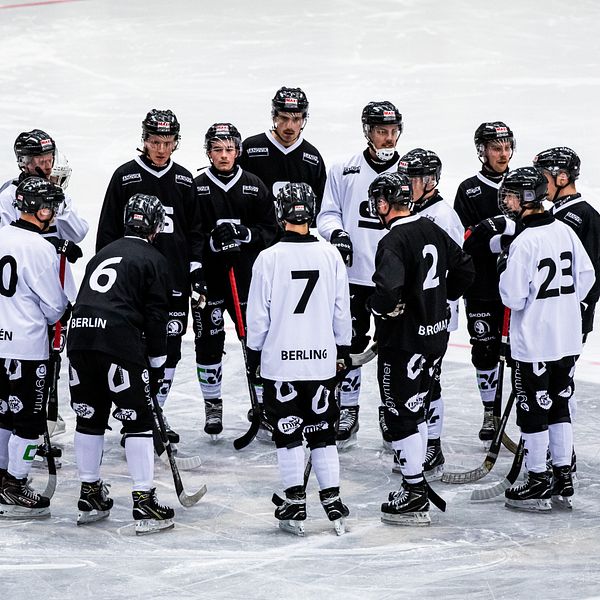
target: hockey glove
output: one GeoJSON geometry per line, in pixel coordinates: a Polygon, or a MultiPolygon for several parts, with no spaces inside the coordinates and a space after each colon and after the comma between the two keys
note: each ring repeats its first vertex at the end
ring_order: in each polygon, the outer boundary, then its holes
{"type": "Polygon", "coordinates": [[[333,231],[330,238],[330,243],[338,249],[346,266],[351,267],[353,262],[353,245],[348,233],[340,229],[338,229],[333,231]]]}
{"type": "Polygon", "coordinates": [[[498,275],[500,275],[505,271],[507,267],[508,251],[502,251],[499,255],[497,261],[497,271],[498,275]]]}
{"type": "Polygon", "coordinates": [[[207,296],[207,285],[205,281],[202,268],[198,268],[190,272],[191,290],[191,305],[193,309],[203,309],[206,304],[207,296]]]}
{"type": "Polygon", "coordinates": [[[74,263],[83,256],[83,252],[79,246],[73,242],[65,239],[54,237],[47,237],[46,239],[55,247],[57,254],[64,255],[70,263],[74,263]]]}
{"type": "Polygon", "coordinates": [[[261,351],[255,350],[248,347],[246,348],[247,360],[247,366],[246,364],[248,378],[251,384],[256,385],[260,385],[262,382],[260,374],[261,355],[261,351]]]}
{"type": "Polygon", "coordinates": [[[352,362],[350,356],[351,346],[343,346],[337,345],[336,348],[337,348],[336,369],[338,373],[345,370],[352,368],[352,362]]]}
{"type": "Polygon", "coordinates": [[[215,247],[224,249],[233,244],[238,245],[241,243],[246,243],[250,241],[250,231],[245,225],[228,222],[219,224],[211,233],[215,247]]]}
{"type": "Polygon", "coordinates": [[[71,303],[72,302],[68,302],[64,312],[62,316],[60,317],[59,321],[62,327],[67,327],[69,321],[71,317],[73,307],[71,303]]]}
{"type": "Polygon", "coordinates": [[[161,386],[163,382],[165,370],[164,365],[157,368],[149,367],[149,383],[150,393],[152,397],[156,397],[159,394],[161,386]]]}

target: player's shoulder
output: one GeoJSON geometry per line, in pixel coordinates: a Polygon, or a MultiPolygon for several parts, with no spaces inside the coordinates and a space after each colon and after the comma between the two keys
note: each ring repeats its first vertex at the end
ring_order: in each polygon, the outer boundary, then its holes
{"type": "Polygon", "coordinates": [[[259,146],[263,146],[269,141],[267,136],[265,132],[262,132],[257,134],[250,136],[243,140],[242,145],[243,151],[246,152],[250,148],[254,148],[259,146]]]}
{"type": "Polygon", "coordinates": [[[335,173],[343,177],[355,175],[359,175],[368,165],[362,152],[360,152],[349,156],[341,160],[331,163],[330,172],[335,173]]]}

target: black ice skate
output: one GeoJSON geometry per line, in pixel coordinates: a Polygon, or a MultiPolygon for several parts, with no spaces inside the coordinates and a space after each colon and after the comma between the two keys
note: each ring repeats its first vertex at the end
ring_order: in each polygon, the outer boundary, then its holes
{"type": "Polygon", "coordinates": [[[440,480],[443,474],[444,470],[445,459],[441,447],[441,443],[439,438],[435,439],[429,439],[428,441],[425,459],[423,466],[423,474],[428,482],[440,480]]]}
{"type": "Polygon", "coordinates": [[[0,489],[0,518],[15,519],[45,518],[50,517],[50,502],[49,498],[42,496],[31,489],[27,482],[27,478],[18,479],[6,472],[3,478],[2,485],[0,489]]]}
{"type": "Polygon", "coordinates": [[[331,487],[320,491],[319,496],[323,507],[329,519],[333,525],[337,535],[342,535],[346,532],[344,519],[349,515],[349,509],[342,501],[339,494],[339,487],[331,487]]]}
{"type": "Polygon", "coordinates": [[[537,473],[529,471],[525,483],[518,486],[509,488],[505,492],[505,506],[510,508],[527,511],[542,512],[551,510],[551,477],[549,472],[537,473]]]}
{"type": "Polygon", "coordinates": [[[108,487],[103,481],[99,480],[92,483],[82,482],[78,504],[78,512],[77,525],[83,525],[88,523],[95,522],[108,517],[114,501],[108,495],[108,487]]]}
{"type": "Polygon", "coordinates": [[[205,424],[204,429],[205,433],[209,434],[212,440],[215,441],[218,439],[218,435],[223,431],[222,419],[223,413],[222,399],[204,400],[205,410],[205,424]]]}
{"type": "Polygon", "coordinates": [[[171,507],[160,505],[157,500],[156,496],[155,487],[148,491],[132,491],[133,505],[133,516],[135,520],[135,530],[137,535],[151,534],[163,530],[173,529],[174,525],[174,511],[171,507]]]}
{"type": "Polygon", "coordinates": [[[495,435],[495,426],[493,412],[492,407],[484,407],[483,422],[481,428],[479,432],[479,438],[483,443],[484,447],[487,452],[495,435]]]}
{"type": "Polygon", "coordinates": [[[304,523],[306,519],[306,492],[302,486],[294,486],[285,490],[285,501],[274,494],[272,500],[277,506],[274,513],[279,522],[279,528],[285,531],[298,536],[305,536],[304,523]]]}
{"type": "Polygon", "coordinates": [[[428,526],[431,521],[429,513],[430,506],[428,499],[427,485],[425,481],[412,484],[404,481],[402,486],[398,491],[389,493],[388,502],[381,504],[381,522],[398,525],[428,526]]]}
{"type": "Polygon", "coordinates": [[[553,480],[551,493],[552,505],[554,507],[568,509],[572,509],[572,497],[574,494],[574,488],[572,476],[571,465],[566,465],[559,467],[553,466],[553,480]]]}
{"type": "Polygon", "coordinates": [[[359,405],[354,406],[341,407],[337,436],[336,437],[338,450],[341,450],[349,448],[357,443],[357,433],[359,429],[358,415],[359,413],[359,405]]]}

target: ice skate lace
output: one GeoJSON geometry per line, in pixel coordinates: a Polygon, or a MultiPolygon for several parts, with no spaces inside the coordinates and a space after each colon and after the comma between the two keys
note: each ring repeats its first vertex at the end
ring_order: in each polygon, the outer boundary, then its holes
{"type": "Polygon", "coordinates": [[[222,405],[210,402],[206,402],[206,422],[209,424],[216,424],[221,422],[222,418],[222,405]]]}
{"type": "Polygon", "coordinates": [[[348,408],[342,408],[340,414],[339,430],[349,430],[353,427],[356,422],[356,412],[348,408]]]}

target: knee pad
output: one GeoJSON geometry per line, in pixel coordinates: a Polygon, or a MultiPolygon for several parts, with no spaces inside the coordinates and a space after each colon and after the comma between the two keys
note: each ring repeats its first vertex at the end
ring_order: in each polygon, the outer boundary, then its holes
{"type": "Polygon", "coordinates": [[[312,450],[317,448],[335,444],[335,439],[336,435],[334,429],[328,425],[327,429],[323,429],[321,423],[313,426],[305,426],[304,433],[308,447],[312,450]]]}

